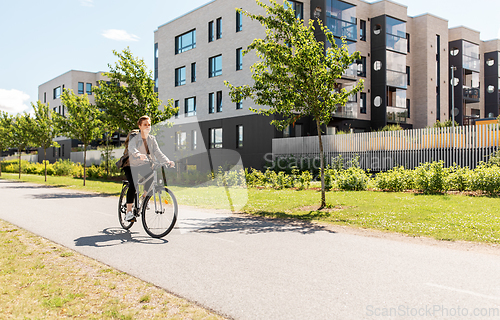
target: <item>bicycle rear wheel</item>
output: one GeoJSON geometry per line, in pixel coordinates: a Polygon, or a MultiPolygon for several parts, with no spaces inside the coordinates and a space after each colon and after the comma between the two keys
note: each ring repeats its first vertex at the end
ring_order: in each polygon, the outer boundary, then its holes
{"type": "Polygon", "coordinates": [[[160,238],[170,233],[175,225],[177,218],[178,207],[176,199],[172,191],[167,188],[162,186],[162,187],[155,188],[154,194],[148,194],[142,206],[142,220],[145,231],[153,238],[160,238]]]}
{"type": "Polygon", "coordinates": [[[127,185],[126,184],[122,189],[122,191],[120,195],[118,207],[118,213],[119,221],[123,229],[127,230],[131,228],[134,223],[135,222],[130,222],[125,220],[125,218],[127,210],[126,201],[126,197],[129,187],[128,183],[127,185]]]}

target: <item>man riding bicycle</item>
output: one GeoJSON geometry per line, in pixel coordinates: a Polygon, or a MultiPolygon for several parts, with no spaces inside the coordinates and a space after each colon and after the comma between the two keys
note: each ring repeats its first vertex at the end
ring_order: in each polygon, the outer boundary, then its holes
{"type": "Polygon", "coordinates": [[[160,149],[154,136],[150,135],[151,127],[151,121],[149,116],[142,116],[138,121],[139,131],[135,130],[130,133],[126,138],[124,156],[130,156],[123,164],[122,168],[130,184],[127,194],[126,201],[127,212],[125,218],[128,221],[134,221],[135,217],[132,209],[134,199],[136,195],[137,184],[139,175],[144,179],[148,179],[145,184],[144,189],[148,190],[151,185],[152,181],[151,177],[153,172],[152,171],[150,160],[150,155],[152,155],[159,161],[165,163],[169,166],[174,167],[175,163],[167,158],[160,149]]]}

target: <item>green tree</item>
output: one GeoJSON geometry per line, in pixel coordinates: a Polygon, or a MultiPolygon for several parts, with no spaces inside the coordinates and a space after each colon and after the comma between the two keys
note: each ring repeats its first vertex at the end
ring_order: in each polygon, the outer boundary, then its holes
{"type": "Polygon", "coordinates": [[[34,145],[43,148],[44,155],[43,162],[45,165],[45,181],[47,181],[47,171],[46,150],[51,147],[57,147],[60,145],[56,142],[52,140],[57,137],[59,131],[54,119],[52,115],[52,110],[50,110],[49,105],[45,105],[38,100],[36,105],[32,103],[33,108],[35,113],[34,124],[31,128],[31,133],[33,137],[34,145]]]}
{"type": "Polygon", "coordinates": [[[161,111],[162,101],[158,99],[158,93],[153,91],[155,85],[151,72],[147,68],[143,60],[133,56],[128,47],[127,48],[120,53],[113,50],[114,55],[119,58],[114,67],[108,63],[110,71],[102,74],[109,78],[109,83],[101,80],[99,86],[92,89],[95,94],[95,101],[97,106],[109,116],[115,126],[126,133],[137,127],[137,120],[144,115],[148,115],[151,119],[152,126],[170,118],[178,111],[178,108],[173,108],[173,101],[169,100],[167,105],[161,111]]]}
{"type": "Polygon", "coordinates": [[[6,112],[2,111],[0,111],[0,177],[1,175],[1,152],[7,149],[12,146],[12,127],[13,117],[6,112]]]}
{"type": "Polygon", "coordinates": [[[336,46],[333,34],[324,26],[320,20],[310,20],[306,27],[304,21],[296,18],[291,6],[287,9],[274,0],[270,0],[271,5],[267,5],[258,0],[257,4],[266,10],[267,15],[257,15],[238,9],[253,20],[259,21],[266,29],[266,39],[255,39],[245,52],[255,51],[260,60],[251,67],[254,84],[236,87],[225,81],[233,102],[249,98],[259,105],[269,107],[265,109],[251,110],[260,114],[268,116],[275,114],[283,119],[276,117],[270,122],[282,131],[287,125],[293,125],[300,117],[311,116],[317,126],[320,151],[321,175],[321,208],[325,207],[324,154],[322,140],[322,126],[327,125],[338,105],[346,105],[349,96],[358,93],[363,87],[363,81],[359,82],[352,90],[338,89],[337,81],[349,66],[361,57],[359,52],[350,55],[345,44],[340,48],[336,46]],[[325,49],[325,43],[316,41],[315,34],[316,27],[320,29],[325,35],[332,47],[325,49]]]}
{"type": "Polygon", "coordinates": [[[21,152],[29,146],[33,145],[33,138],[31,134],[34,125],[34,121],[29,114],[25,113],[14,116],[12,124],[12,134],[11,136],[12,146],[14,146],[18,149],[19,163],[19,180],[21,177],[22,164],[21,161],[21,152]]]}
{"type": "Polygon", "coordinates": [[[102,113],[97,106],[90,104],[87,94],[80,96],[75,95],[72,90],[65,89],[61,96],[61,101],[68,111],[68,115],[64,117],[58,114],[53,114],[56,116],[57,122],[62,134],[66,135],[70,138],[80,140],[84,145],[84,161],[83,165],[84,171],[84,179],[83,184],[85,187],[86,181],[86,153],[88,145],[93,141],[102,138],[103,130],[101,116],[102,113]]]}

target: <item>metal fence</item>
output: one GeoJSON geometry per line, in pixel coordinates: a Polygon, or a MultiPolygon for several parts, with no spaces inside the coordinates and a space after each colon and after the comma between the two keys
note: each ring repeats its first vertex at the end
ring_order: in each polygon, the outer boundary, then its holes
{"type": "MultiPolygon", "coordinates": [[[[487,161],[489,155],[497,151],[500,145],[500,129],[498,124],[491,124],[487,125],[467,126],[451,128],[433,128],[406,130],[387,132],[376,132],[327,135],[322,136],[326,163],[331,165],[333,160],[341,155],[346,164],[358,155],[360,166],[364,169],[369,169],[373,171],[385,171],[399,166],[403,166],[408,169],[413,169],[422,163],[443,160],[446,167],[456,164],[463,167],[476,168],[481,161],[487,161]]],[[[319,158],[319,141],[317,136],[273,139],[272,145],[273,159],[291,156],[302,159],[319,158]]]]}

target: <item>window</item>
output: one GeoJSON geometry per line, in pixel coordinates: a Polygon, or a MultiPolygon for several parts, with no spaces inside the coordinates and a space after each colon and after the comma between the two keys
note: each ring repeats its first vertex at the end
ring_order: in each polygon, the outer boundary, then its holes
{"type": "Polygon", "coordinates": [[[217,98],[216,96],[217,100],[217,110],[215,111],[219,112],[222,112],[222,91],[218,91],[217,94],[217,98]]]}
{"type": "Polygon", "coordinates": [[[197,147],[197,132],[196,130],[192,130],[191,133],[191,146],[192,150],[195,150],[197,147]]]}
{"type": "Polygon", "coordinates": [[[360,94],[360,113],[365,114],[366,114],[366,93],[362,92],[360,94]]]}
{"type": "Polygon", "coordinates": [[[410,67],[408,66],[406,66],[407,81],[407,85],[410,85],[410,67]]]}
{"type": "Polygon", "coordinates": [[[65,151],[64,144],[61,145],[62,153],[62,157],[66,156],[65,155],[65,151]]]}
{"type": "Polygon", "coordinates": [[[210,58],[209,59],[209,78],[210,78],[222,75],[222,55],[221,55],[210,58]]]}
{"type": "Polygon", "coordinates": [[[86,83],[86,91],[87,95],[92,95],[92,84],[90,83],[86,83]]]}
{"type": "Polygon", "coordinates": [[[222,128],[211,128],[210,131],[210,147],[211,149],[222,148],[222,128]]]}
{"type": "Polygon", "coordinates": [[[191,82],[196,82],[196,63],[192,63],[191,66],[191,82]]]}
{"type": "Polygon", "coordinates": [[[210,21],[208,25],[208,42],[210,42],[214,41],[214,22],[212,21],[210,21]]]}
{"type": "Polygon", "coordinates": [[[380,61],[375,61],[374,64],[374,70],[377,71],[381,70],[382,66],[382,62],[380,61]]]}
{"type": "Polygon", "coordinates": [[[216,21],[216,37],[217,39],[221,39],[222,35],[222,18],[218,18],[216,21]]]}
{"type": "Polygon", "coordinates": [[[82,82],[78,82],[78,94],[84,94],[84,83],[82,82]]]}
{"type": "Polygon", "coordinates": [[[215,112],[215,97],[214,93],[209,93],[209,113],[211,114],[215,112]]]}
{"type": "Polygon", "coordinates": [[[243,68],[243,62],[242,64],[243,57],[242,48],[238,48],[237,50],[236,48],[236,70],[242,70],[243,68]]]}
{"type": "Polygon", "coordinates": [[[291,130],[289,125],[285,126],[285,127],[283,131],[283,138],[287,138],[290,137],[291,134],[290,133],[291,130]]]}
{"type": "MultiPolygon", "coordinates": [[[[179,108],[179,101],[180,100],[175,100],[174,104],[174,108],[179,108]]],[[[178,110],[175,115],[175,118],[178,118],[179,114],[179,109],[178,110]]]]}
{"type": "Polygon", "coordinates": [[[366,21],[362,20],[360,20],[360,40],[362,41],[366,41],[366,21]]]}
{"type": "Polygon", "coordinates": [[[44,92],[44,103],[46,103],[46,92],[44,92]]]}
{"type": "Polygon", "coordinates": [[[237,142],[236,147],[238,148],[242,148],[243,146],[243,125],[238,125],[236,126],[237,138],[237,142]]]}
{"type": "Polygon", "coordinates": [[[196,48],[196,30],[193,30],[176,37],[175,40],[175,54],[177,54],[196,48]]]}
{"type": "MultiPolygon", "coordinates": [[[[289,0],[288,1],[288,2],[295,13],[295,17],[298,19],[303,19],[303,3],[297,1],[289,0]]],[[[291,8],[287,5],[286,1],[284,4],[286,9],[291,8]]]]}
{"type": "Polygon", "coordinates": [[[407,51],[409,54],[410,50],[410,34],[408,33],[406,33],[407,47],[407,51]]]}
{"type": "Polygon", "coordinates": [[[328,0],[326,3],[326,25],[330,30],[334,36],[339,37],[345,37],[349,40],[357,41],[357,29],[356,6],[342,1],[334,0],[328,0]]]}
{"type": "Polygon", "coordinates": [[[387,16],[386,17],[386,47],[391,50],[402,53],[407,53],[407,43],[406,22],[387,16]]]}
{"type": "Polygon", "coordinates": [[[406,102],[407,113],[407,117],[410,118],[410,99],[407,99],[406,102]]]}
{"type": "Polygon", "coordinates": [[[361,59],[357,61],[357,75],[362,77],[366,77],[366,57],[361,57],[361,59]]]}
{"type": "Polygon", "coordinates": [[[181,67],[176,69],[175,70],[175,86],[181,86],[186,84],[186,69],[185,67],[181,67]]]}
{"type": "Polygon", "coordinates": [[[242,19],[243,15],[242,13],[237,11],[236,14],[236,32],[242,31],[242,19]]]}
{"type": "Polygon", "coordinates": [[[236,103],[236,109],[239,110],[243,109],[243,101],[241,100],[237,102],[236,103]]]}
{"type": "Polygon", "coordinates": [[[53,89],[53,99],[57,99],[60,98],[61,92],[61,88],[60,86],[58,87],[53,89]]]}
{"type": "Polygon", "coordinates": [[[495,64],[495,60],[493,58],[489,58],[486,62],[486,65],[489,66],[493,66],[495,64]]]}
{"type": "Polygon", "coordinates": [[[190,98],[186,98],[185,101],[185,116],[187,117],[196,115],[196,97],[192,97],[190,98]]]}
{"type": "Polygon", "coordinates": [[[187,148],[187,136],[186,132],[178,131],[180,132],[176,132],[176,143],[175,147],[176,151],[181,150],[183,150],[187,148]]]}

